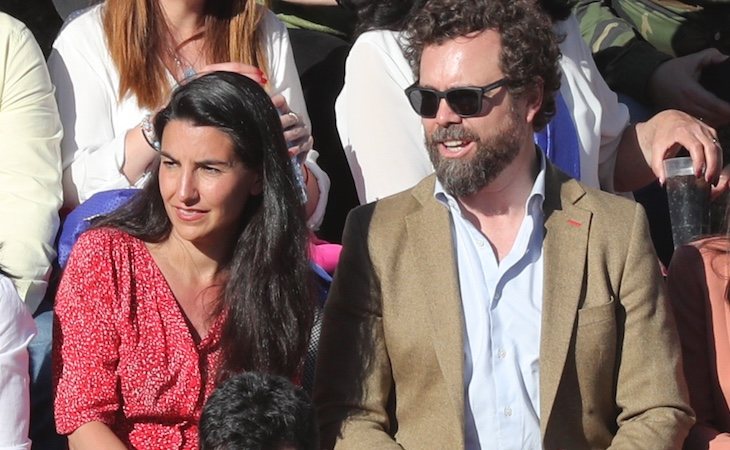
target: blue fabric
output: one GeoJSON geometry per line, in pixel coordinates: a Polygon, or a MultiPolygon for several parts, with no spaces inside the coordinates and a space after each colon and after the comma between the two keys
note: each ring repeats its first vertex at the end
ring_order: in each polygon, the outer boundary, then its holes
{"type": "Polygon", "coordinates": [[[573,178],[580,180],[581,175],[580,170],[580,146],[574,122],[566,103],[559,91],[556,93],[556,114],[548,125],[542,130],[534,135],[535,143],[541,147],[551,162],[573,178]]]}
{"type": "Polygon", "coordinates": [[[61,228],[60,236],[58,242],[58,264],[62,270],[65,266],[74,244],[80,235],[90,227],[91,220],[101,215],[107,214],[115,210],[129,201],[140,189],[120,189],[100,192],[95,194],[72,211],[65,219],[61,228]]]}

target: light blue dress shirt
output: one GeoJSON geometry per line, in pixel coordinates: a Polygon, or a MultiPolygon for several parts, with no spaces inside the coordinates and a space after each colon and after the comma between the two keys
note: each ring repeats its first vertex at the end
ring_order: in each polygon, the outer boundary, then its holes
{"type": "Polygon", "coordinates": [[[539,150],[540,170],[525,205],[526,213],[512,248],[502,261],[498,262],[492,247],[484,235],[465,218],[457,200],[446,192],[437,180],[434,196],[447,207],[450,213],[465,324],[464,348],[465,418],[465,449],[541,449],[541,442],[539,421],[539,361],[541,318],[543,294],[543,202],[545,194],[545,158],[539,150]]]}

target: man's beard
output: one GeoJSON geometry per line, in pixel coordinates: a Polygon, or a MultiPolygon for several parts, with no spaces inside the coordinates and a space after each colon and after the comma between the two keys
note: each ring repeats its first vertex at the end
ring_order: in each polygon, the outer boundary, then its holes
{"type": "Polygon", "coordinates": [[[463,197],[472,195],[491,182],[516,158],[520,150],[519,131],[511,125],[515,122],[510,118],[509,123],[499,129],[496,133],[485,140],[480,140],[478,136],[465,129],[462,125],[453,125],[446,128],[438,127],[432,135],[426,137],[426,145],[438,179],[446,191],[454,197],[463,197]],[[473,141],[477,146],[476,153],[465,158],[446,158],[441,155],[438,148],[439,143],[449,140],[464,140],[473,141]]]}

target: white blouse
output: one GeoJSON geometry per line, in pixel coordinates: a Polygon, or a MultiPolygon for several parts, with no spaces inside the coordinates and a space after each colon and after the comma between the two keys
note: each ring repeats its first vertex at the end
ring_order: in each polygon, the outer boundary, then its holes
{"type": "Polygon", "coordinates": [[[4,276],[0,275],[0,450],[30,450],[31,442],[28,437],[30,404],[29,395],[29,360],[27,347],[36,332],[36,326],[30,314],[20,299],[11,281],[4,276]]]}
{"type": "MultiPolygon", "coordinates": [[[[414,82],[414,76],[402,52],[399,32],[377,30],[364,33],[355,42],[346,61],[345,84],[336,102],[336,115],[338,131],[351,169],[361,203],[370,202],[409,188],[434,171],[425,147],[423,127],[420,118],[411,108],[403,91],[414,82]]],[[[572,17],[554,25],[555,32],[566,37],[560,44],[562,79],[560,91],[573,116],[581,149],[581,181],[590,186],[613,192],[613,175],[618,145],[629,120],[628,109],[617,98],[604,81],[594,63],[590,51],[582,39],[577,21],[572,17]]]]}
{"type": "MultiPolygon", "coordinates": [[[[108,50],[102,24],[102,4],[90,8],[72,18],[65,24],[53,46],[48,62],[51,78],[56,88],[56,96],[64,132],[61,144],[65,203],[74,206],[100,191],[129,187],[130,183],[121,170],[124,163],[124,141],[127,130],[137,126],[148,111],[137,105],[136,97],[130,96],[118,101],[119,74],[108,50]]],[[[287,30],[274,14],[267,10],[261,23],[268,68],[269,90],[271,94],[280,93],[285,97],[291,110],[297,113],[311,130],[310,124],[295,64],[287,30]]],[[[175,81],[170,77],[171,85],[175,81]]]]}

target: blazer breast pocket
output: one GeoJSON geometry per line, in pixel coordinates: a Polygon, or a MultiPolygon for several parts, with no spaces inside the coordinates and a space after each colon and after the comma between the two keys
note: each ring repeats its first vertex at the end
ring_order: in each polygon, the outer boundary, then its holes
{"type": "Polygon", "coordinates": [[[602,323],[608,323],[615,322],[616,312],[616,303],[615,298],[611,296],[608,303],[583,308],[578,310],[578,328],[583,328],[588,326],[595,325],[602,323]]]}

